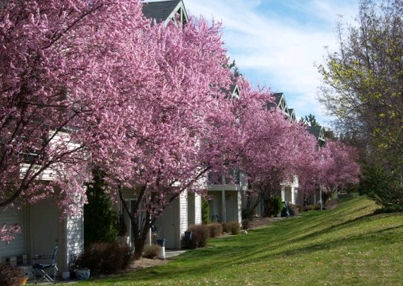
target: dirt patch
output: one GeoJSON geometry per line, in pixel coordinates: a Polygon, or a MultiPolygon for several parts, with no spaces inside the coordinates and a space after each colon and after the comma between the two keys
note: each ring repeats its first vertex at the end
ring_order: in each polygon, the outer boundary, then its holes
{"type": "Polygon", "coordinates": [[[327,201],[326,205],[326,209],[329,210],[330,210],[334,209],[338,207],[339,201],[338,199],[335,199],[327,201]]]}
{"type": "Polygon", "coordinates": [[[152,259],[142,258],[134,261],[130,264],[128,269],[133,270],[138,270],[165,264],[170,260],[166,259],[152,259]]]}
{"type": "Polygon", "coordinates": [[[285,218],[277,217],[255,217],[257,218],[253,218],[249,223],[249,229],[252,229],[261,227],[279,220],[283,219],[285,218]]]}

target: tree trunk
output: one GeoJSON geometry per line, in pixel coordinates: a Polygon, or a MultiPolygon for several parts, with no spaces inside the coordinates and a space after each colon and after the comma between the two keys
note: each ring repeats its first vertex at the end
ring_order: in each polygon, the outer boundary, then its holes
{"type": "Polygon", "coordinates": [[[132,227],[134,231],[134,259],[137,260],[141,258],[144,248],[147,237],[147,235],[150,230],[151,223],[149,218],[150,216],[148,212],[147,211],[141,223],[139,223],[137,218],[135,218],[131,221],[132,227]]]}
{"type": "Polygon", "coordinates": [[[134,242],[134,260],[139,260],[141,257],[144,249],[145,243],[145,239],[137,238],[134,242]]]}
{"type": "Polygon", "coordinates": [[[246,207],[248,219],[252,220],[253,218],[253,213],[257,206],[261,203],[262,199],[262,197],[261,193],[259,193],[257,198],[254,204],[252,205],[251,199],[250,195],[247,199],[247,205],[246,207]]]}

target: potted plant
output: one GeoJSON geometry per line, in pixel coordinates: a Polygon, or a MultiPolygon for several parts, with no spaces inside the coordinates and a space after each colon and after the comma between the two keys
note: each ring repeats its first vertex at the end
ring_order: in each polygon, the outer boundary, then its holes
{"type": "Polygon", "coordinates": [[[8,263],[4,262],[0,264],[0,285],[5,286],[14,286],[25,285],[27,281],[28,278],[24,276],[23,272],[19,269],[16,267],[8,263]]]}
{"type": "MultiPolygon", "coordinates": [[[[74,278],[75,277],[77,280],[85,280],[89,279],[90,275],[90,269],[85,267],[82,267],[81,262],[82,264],[82,256],[80,255],[79,257],[75,257],[69,266],[69,270],[68,272],[69,274],[72,273],[74,278]]],[[[70,274],[69,277],[70,279],[70,274]]]]}
{"type": "Polygon", "coordinates": [[[90,269],[85,268],[83,269],[76,269],[75,271],[75,275],[77,280],[88,280],[90,277],[90,269]]]}

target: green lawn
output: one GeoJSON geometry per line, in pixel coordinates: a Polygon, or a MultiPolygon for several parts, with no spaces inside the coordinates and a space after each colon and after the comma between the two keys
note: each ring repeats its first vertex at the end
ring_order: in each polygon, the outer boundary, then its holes
{"type": "Polygon", "coordinates": [[[315,211],[304,213],[299,217],[288,218],[259,229],[249,231],[248,235],[240,235],[210,240],[208,248],[189,251],[164,265],[107,279],[86,281],[77,285],[247,285],[380,285],[403,285],[403,217],[399,214],[390,214],[372,215],[377,206],[366,198],[360,197],[343,202],[337,209],[326,211],[315,211]]]}

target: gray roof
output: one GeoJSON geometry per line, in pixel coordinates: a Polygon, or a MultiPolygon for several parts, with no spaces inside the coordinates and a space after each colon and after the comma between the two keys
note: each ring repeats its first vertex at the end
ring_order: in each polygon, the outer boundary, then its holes
{"type": "Polygon", "coordinates": [[[144,3],[142,10],[145,17],[147,18],[154,19],[159,23],[164,21],[168,18],[178,5],[181,1],[182,0],[168,0],[170,1],[166,1],[152,2],[144,3]]]}
{"type": "Polygon", "coordinates": [[[308,132],[315,136],[319,141],[325,141],[324,135],[324,131],[322,126],[318,125],[316,126],[309,126],[308,128],[308,132]]]}
{"type": "Polygon", "coordinates": [[[273,95],[275,99],[275,103],[278,105],[283,97],[283,93],[281,92],[276,92],[278,93],[273,93],[273,95]]]}
{"type": "Polygon", "coordinates": [[[279,107],[280,104],[282,99],[283,99],[284,95],[282,92],[276,92],[278,93],[273,93],[272,95],[274,98],[274,102],[268,102],[267,106],[270,110],[270,108],[275,108],[279,107]]]}

